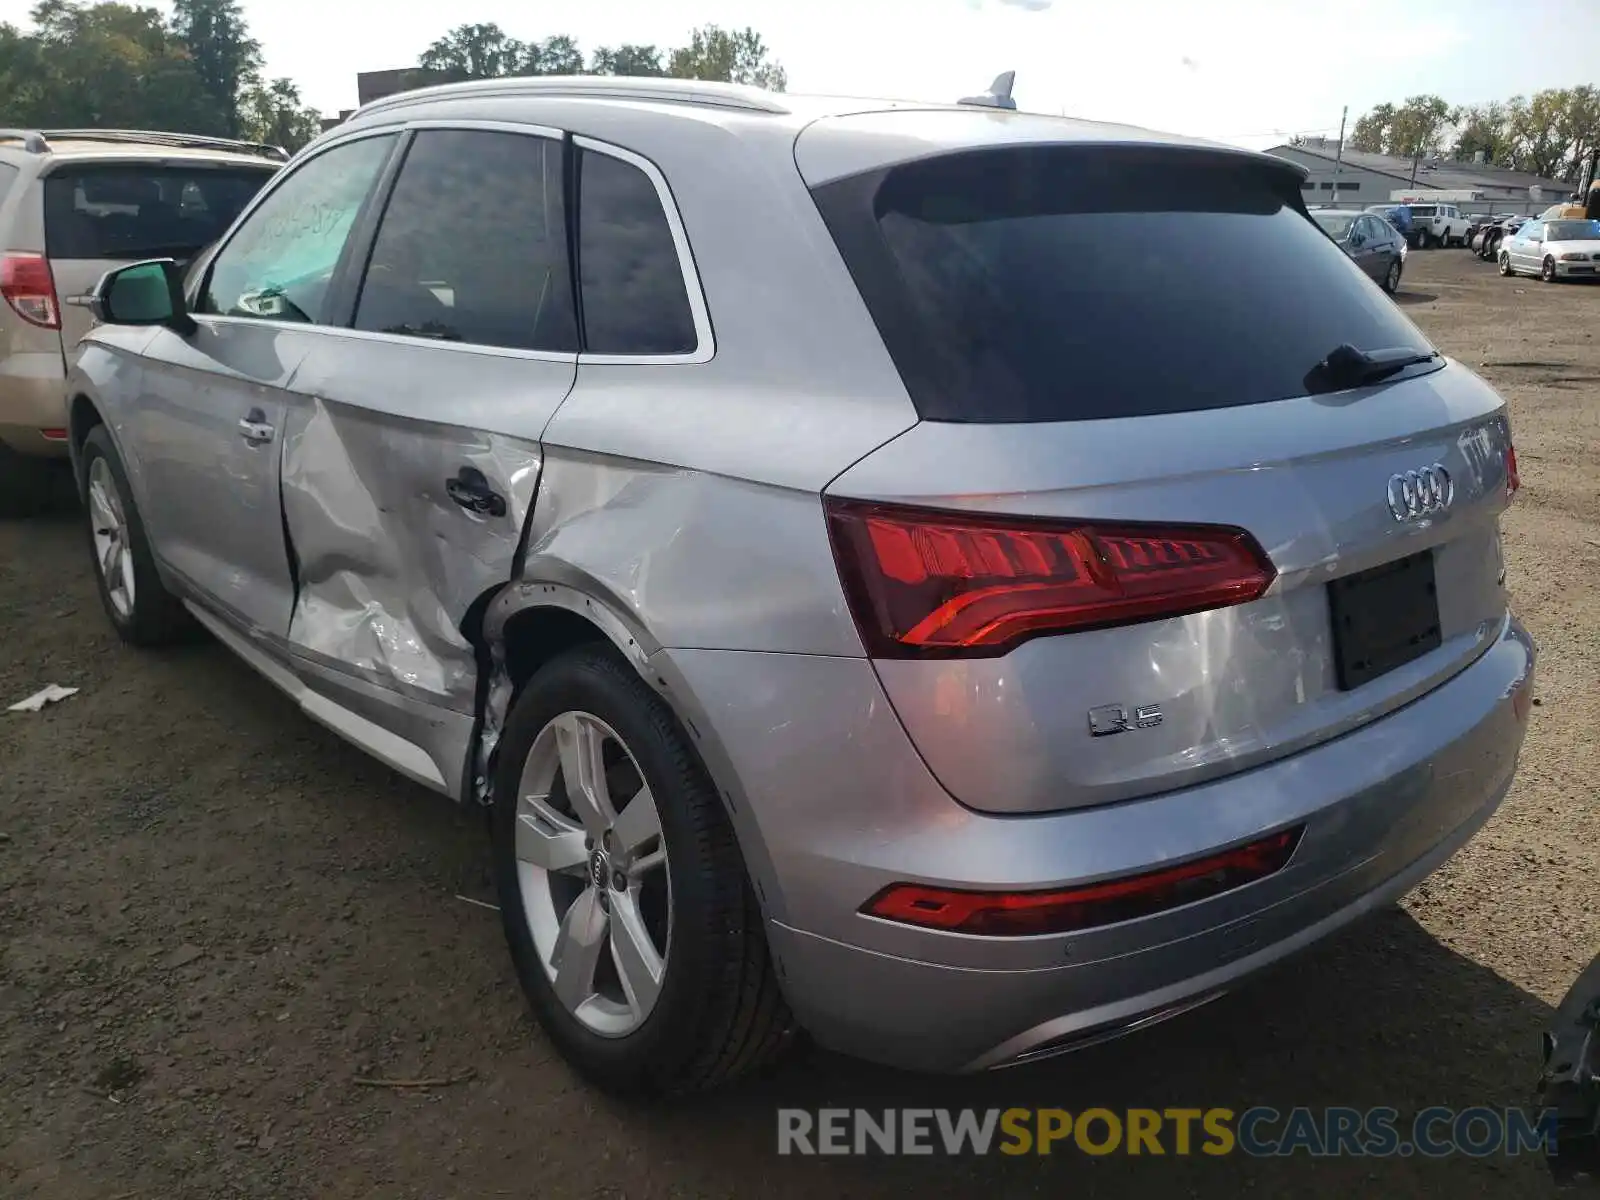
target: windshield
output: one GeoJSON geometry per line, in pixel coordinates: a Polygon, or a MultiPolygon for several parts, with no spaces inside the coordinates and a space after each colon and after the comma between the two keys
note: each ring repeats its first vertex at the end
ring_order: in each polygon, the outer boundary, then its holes
{"type": "Polygon", "coordinates": [[[1354,221],[1354,217],[1350,215],[1331,213],[1313,213],[1312,215],[1319,225],[1338,241],[1346,237],[1354,221]]]}
{"type": "Polygon", "coordinates": [[[977,150],[929,158],[821,185],[817,203],[923,419],[996,422],[1081,420],[1204,410],[1306,395],[1307,377],[1338,345],[1431,352],[1421,332],[1305,214],[1295,176],[1232,155],[1185,150],[1120,147],[1033,146],[977,150]]]}
{"type": "Polygon", "coordinates": [[[65,260],[128,260],[168,256],[185,260],[222,235],[245,205],[273,174],[273,169],[197,164],[193,166],[124,163],[69,168],[52,173],[45,181],[46,246],[50,257],[65,260]]]}
{"type": "Polygon", "coordinates": [[[1600,221],[1584,220],[1561,220],[1547,223],[1545,241],[1600,240],[1600,221]]]}

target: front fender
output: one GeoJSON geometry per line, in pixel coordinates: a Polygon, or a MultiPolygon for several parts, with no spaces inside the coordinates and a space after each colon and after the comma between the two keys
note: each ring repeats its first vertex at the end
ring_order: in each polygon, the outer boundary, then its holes
{"type": "Polygon", "coordinates": [[[64,388],[73,435],[69,439],[69,455],[75,478],[81,478],[81,442],[78,405],[82,400],[92,405],[117,450],[132,489],[135,505],[145,508],[146,480],[138,456],[129,452],[128,420],[143,386],[143,352],[158,333],[154,328],[99,326],[86,335],[74,349],[64,388]]]}

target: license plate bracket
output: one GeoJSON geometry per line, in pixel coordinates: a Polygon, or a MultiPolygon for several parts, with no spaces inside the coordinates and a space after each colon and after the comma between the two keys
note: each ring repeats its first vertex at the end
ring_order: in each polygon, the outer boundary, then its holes
{"type": "Polygon", "coordinates": [[[1338,687],[1350,691],[1424,655],[1442,644],[1433,552],[1425,551],[1330,582],[1328,587],[1338,687]]]}

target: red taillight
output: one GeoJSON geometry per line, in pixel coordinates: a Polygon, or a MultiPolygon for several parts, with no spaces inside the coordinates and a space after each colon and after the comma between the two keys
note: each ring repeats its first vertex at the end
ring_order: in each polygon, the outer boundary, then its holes
{"type": "Polygon", "coordinates": [[[1027,518],[996,517],[831,499],[827,503],[830,533],[841,576],[868,651],[873,657],[994,656],[1033,636],[1147,621],[1247,602],[1262,596],[1276,575],[1269,560],[1248,532],[1228,527],[1046,522],[1027,518]]]}
{"type": "Polygon", "coordinates": [[[60,329],[60,311],[51,271],[46,259],[40,254],[11,251],[0,257],[0,295],[22,319],[34,325],[50,329],[60,329]]]}
{"type": "Polygon", "coordinates": [[[1508,445],[1505,456],[1506,486],[1506,494],[1508,499],[1514,496],[1521,486],[1516,454],[1514,446],[1508,445]]]}
{"type": "Polygon", "coordinates": [[[870,916],[937,930],[987,936],[1029,936],[1076,931],[1146,916],[1209,898],[1275,874],[1289,862],[1304,831],[1301,826],[1204,858],[1142,874],[1069,889],[1028,892],[976,892],[898,883],[883,890],[861,910],[870,916]]]}

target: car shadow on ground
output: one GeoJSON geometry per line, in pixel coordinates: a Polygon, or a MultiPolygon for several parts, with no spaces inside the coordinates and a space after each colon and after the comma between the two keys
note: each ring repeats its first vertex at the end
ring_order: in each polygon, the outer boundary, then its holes
{"type": "MultiPolygon", "coordinates": [[[[1524,1200],[1553,1193],[1539,1156],[1351,1158],[1252,1158],[1243,1154],[1093,1157],[1064,1142],[1051,1155],[869,1158],[779,1157],[777,1132],[779,1108],[1039,1108],[1201,1108],[1390,1107],[1399,1111],[1402,1135],[1410,1117],[1430,1106],[1532,1107],[1540,1062],[1539,1036],[1552,1006],[1446,946],[1400,907],[1390,907],[1258,976],[1221,1000],[1149,1030],[1039,1064],[976,1076],[930,1077],[888,1069],[806,1046],[768,1076],[699,1098],[641,1105],[609,1099],[572,1076],[528,1017],[519,1018],[524,1044],[485,1063],[488,1095],[469,1089],[451,1098],[455,1122],[474,1128],[503,1158],[494,1178],[536,1179],[546,1161],[537,1143],[513,1144],[519,1102],[551,1111],[552,1072],[567,1079],[559,1104],[580,1099],[588,1123],[628,1160],[659,1164],[686,1194],[742,1196],[759,1179],[764,1195],[938,1196],[1009,1195],[1070,1187],[1073,1195],[1119,1196],[1144,1186],[1180,1187],[1185,1195],[1220,1199],[1258,1188],[1265,1196],[1434,1195],[1459,1191],[1524,1200]]],[[[406,784],[403,795],[374,796],[370,776],[388,773],[318,729],[312,767],[327,786],[390,825],[397,858],[453,878],[463,890],[487,884],[487,842],[462,838],[460,809],[406,784]]],[[[248,707],[281,700],[218,646],[189,651],[232,675],[248,707]]],[[[440,1165],[407,1148],[401,1177],[428,1178],[440,1165]]],[[[498,954],[498,933],[486,925],[469,952],[498,954]]],[[[508,970],[501,973],[508,1006],[526,1013],[508,970]]],[[[470,950],[460,942],[442,950],[446,959],[470,950]]],[[[482,969],[462,962],[456,972],[470,975],[482,969]]]]}
{"type": "MultiPolygon", "coordinates": [[[[1539,1034],[1551,1007],[1440,943],[1404,911],[1393,907],[1357,924],[1336,938],[1258,977],[1229,997],[1145,1032],[1039,1064],[971,1077],[928,1079],[812,1051],[769,1079],[679,1109],[642,1115],[663,1149],[713,1125],[719,1156],[744,1155],[751,1164],[775,1162],[778,1108],[1067,1108],[1201,1108],[1394,1107],[1406,1118],[1428,1106],[1529,1106],[1539,1070],[1539,1034]]],[[[1170,1183],[1184,1176],[1195,1195],[1229,1196],[1276,1181],[1298,1195],[1366,1193],[1373,1179],[1385,1179],[1384,1193],[1400,1194],[1405,1173],[1420,1195],[1471,1176],[1478,1194],[1533,1197],[1548,1187],[1539,1158],[1421,1160],[1412,1158],[1323,1160],[1312,1176],[1306,1156],[1274,1160],[1231,1157],[1090,1158],[1067,1141],[1025,1169],[1018,1158],[899,1160],[872,1169],[902,1175],[902,1186],[938,1191],[942,1180],[964,1180],[954,1192],[1006,1191],[1023,1178],[1071,1179],[1076,1195],[1086,1173],[1111,1194],[1138,1177],[1170,1183]]]]}
{"type": "Polygon", "coordinates": [[[1420,305],[1434,302],[1438,300],[1437,294],[1408,290],[1402,285],[1401,289],[1392,295],[1392,299],[1398,304],[1404,306],[1420,305]]]}

